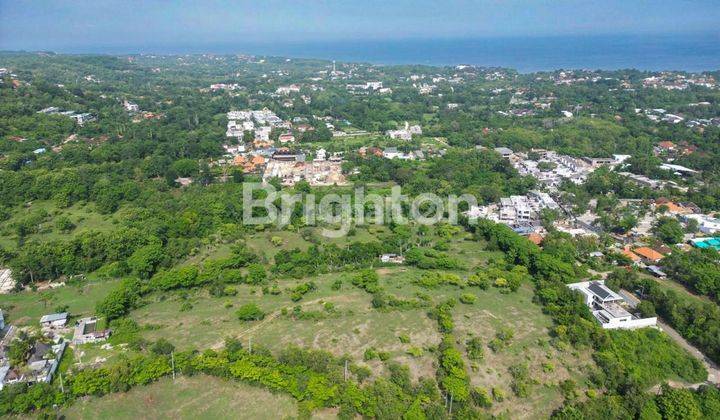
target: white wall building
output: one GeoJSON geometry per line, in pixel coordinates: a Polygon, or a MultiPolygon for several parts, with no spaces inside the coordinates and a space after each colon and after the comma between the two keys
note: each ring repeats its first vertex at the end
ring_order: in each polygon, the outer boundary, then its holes
{"type": "Polygon", "coordinates": [[[633,315],[624,308],[624,299],[619,295],[607,287],[601,279],[597,281],[581,282],[566,285],[571,289],[579,291],[583,296],[586,304],[590,309],[593,315],[600,323],[603,328],[608,329],[633,329],[651,326],[655,326],[657,322],[657,317],[647,318],[639,318],[633,315]]]}

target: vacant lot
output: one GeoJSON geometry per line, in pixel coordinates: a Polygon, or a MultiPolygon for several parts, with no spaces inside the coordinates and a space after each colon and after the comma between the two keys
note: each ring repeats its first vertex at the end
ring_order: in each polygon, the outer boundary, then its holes
{"type": "Polygon", "coordinates": [[[0,296],[1,307],[6,314],[6,320],[16,326],[37,325],[41,316],[55,312],[56,307],[67,305],[71,316],[88,316],[94,314],[96,303],[104,298],[120,280],[89,280],[76,285],[69,285],[37,292],[28,291],[0,296]]]}
{"type": "Polygon", "coordinates": [[[504,402],[495,404],[492,410],[495,414],[507,413],[513,418],[534,417],[539,414],[548,415],[563,401],[556,384],[572,377],[582,391],[588,367],[592,365],[590,358],[559,351],[550,345],[548,331],[551,321],[532,300],[532,284],[526,284],[514,293],[504,294],[494,287],[486,290],[445,286],[429,290],[412,283],[424,271],[407,267],[378,268],[384,291],[401,298],[416,299],[419,292],[432,296],[426,307],[406,310],[376,310],[371,305],[372,296],[350,283],[351,273],[322,275],[311,279],[279,281],[283,290],[312,279],[319,287],[298,302],[292,302],[285,291],[279,295],[263,295],[260,287],[238,286],[238,296],[215,298],[200,290],[186,299],[179,294],[163,300],[157,300],[131,314],[141,324],[155,326],[142,332],[149,341],[164,337],[181,349],[219,347],[227,336],[240,337],[245,344],[261,345],[277,353],[290,344],[327,350],[337,355],[348,354],[358,363],[368,365],[375,375],[386,374],[385,364],[379,360],[363,361],[363,353],[371,347],[388,353],[390,359],[409,365],[413,379],[435,375],[437,356],[435,349],[440,340],[436,321],[427,316],[431,307],[451,297],[458,299],[462,293],[472,293],[478,297],[473,305],[458,304],[453,311],[459,348],[464,351],[464,343],[471,337],[479,337],[484,345],[485,357],[484,361],[466,361],[473,385],[487,388],[498,387],[509,396],[504,402]],[[532,379],[536,381],[528,398],[519,399],[513,396],[510,386],[511,379],[508,369],[516,364],[527,364],[532,379]],[[245,322],[237,320],[234,313],[239,305],[249,302],[257,303],[267,314],[263,321],[245,322]],[[495,353],[487,345],[501,328],[510,328],[515,334],[509,346],[495,353]],[[302,312],[315,314],[311,320],[292,315],[294,306],[301,306],[302,312]],[[343,279],[342,290],[332,290],[331,285],[337,279],[343,279]],[[181,304],[187,300],[193,304],[192,310],[180,311],[181,304]],[[409,355],[410,348],[421,349],[422,355],[409,355]],[[324,310],[324,303],[332,303],[332,311],[324,310]]]}
{"type": "Polygon", "coordinates": [[[69,419],[139,419],[143,418],[164,419],[233,419],[242,418],[265,419],[279,419],[297,416],[296,402],[288,396],[272,393],[264,389],[240,383],[203,375],[194,377],[178,377],[174,382],[170,377],[151,385],[135,388],[126,393],[114,394],[99,398],[91,397],[77,402],[62,413],[69,419]]]}

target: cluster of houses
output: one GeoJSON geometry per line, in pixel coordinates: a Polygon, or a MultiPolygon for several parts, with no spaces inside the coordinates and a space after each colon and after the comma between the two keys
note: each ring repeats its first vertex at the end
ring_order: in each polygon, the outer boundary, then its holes
{"type": "Polygon", "coordinates": [[[687,90],[691,85],[709,88],[716,88],[716,81],[711,75],[697,74],[688,75],[671,72],[663,72],[658,75],[645,78],[642,82],[643,87],[648,88],[660,88],[670,90],[687,90]]]}
{"type": "Polygon", "coordinates": [[[383,86],[383,82],[379,81],[369,81],[364,83],[358,84],[347,84],[346,88],[350,93],[357,94],[368,94],[371,92],[375,92],[381,94],[392,94],[392,89],[383,86]]]}
{"type": "MultiPolygon", "coordinates": [[[[225,158],[216,163],[227,164],[240,168],[244,173],[260,173],[265,182],[278,177],[283,185],[293,185],[302,179],[314,186],[331,185],[344,185],[346,181],[341,165],[343,161],[342,153],[334,153],[330,157],[325,149],[318,149],[313,160],[307,161],[305,152],[292,150],[286,147],[275,147],[276,141],[271,138],[272,130],[284,130],[277,137],[277,143],[287,146],[296,142],[294,132],[302,134],[316,129],[309,124],[307,118],[297,117],[290,121],[284,121],[271,110],[266,108],[259,110],[251,110],[231,111],[227,113],[227,127],[226,136],[236,139],[234,144],[227,144],[223,146],[226,152],[225,158]],[[250,133],[253,138],[251,142],[246,138],[246,133],[250,133]]],[[[279,92],[296,93],[295,85],[281,87],[279,92]]],[[[335,126],[326,120],[325,124],[330,130],[335,126]]],[[[320,116],[315,119],[324,120],[320,116]]]]}
{"type": "Polygon", "coordinates": [[[650,178],[644,175],[636,174],[628,172],[619,172],[619,174],[625,177],[629,180],[643,187],[647,187],[654,190],[659,190],[673,188],[679,191],[686,192],[688,188],[680,185],[676,182],[671,180],[658,180],[650,178]]]}
{"type": "MultiPolygon", "coordinates": [[[[649,109],[642,110],[638,108],[634,110],[636,114],[642,113],[650,120],[654,122],[665,122],[671,124],[683,123],[690,128],[701,128],[711,126],[720,127],[720,117],[706,118],[692,118],[670,113],[666,110],[661,108],[649,109]]],[[[699,103],[689,104],[691,106],[700,106],[705,104],[710,105],[707,101],[699,103]]]]}
{"type": "Polygon", "coordinates": [[[140,106],[136,103],[127,100],[123,100],[123,108],[133,117],[132,121],[135,123],[145,120],[160,119],[165,115],[160,113],[145,111],[140,111],[140,106]]]}
{"type": "Polygon", "coordinates": [[[414,135],[422,135],[422,129],[420,125],[411,125],[406,121],[403,127],[399,129],[393,130],[387,130],[386,135],[393,139],[398,139],[408,141],[410,141],[414,135]]]}
{"type": "Polygon", "coordinates": [[[81,126],[88,122],[95,121],[97,118],[93,114],[89,113],[78,113],[75,111],[65,111],[57,107],[52,106],[43,109],[37,112],[37,113],[49,115],[61,115],[69,117],[74,120],[77,124],[81,126]]]}
{"type": "Polygon", "coordinates": [[[67,346],[98,342],[106,340],[112,334],[109,329],[101,330],[97,328],[97,319],[93,317],[84,318],[77,320],[74,328],[68,328],[69,314],[65,312],[45,315],[39,321],[40,331],[39,335],[20,334],[19,329],[14,326],[5,324],[4,315],[0,309],[0,390],[9,385],[19,383],[33,384],[50,382],[56,373],[67,346]],[[13,365],[8,354],[8,350],[17,340],[27,341],[30,348],[26,361],[13,365]],[[72,332],[72,339],[67,339],[72,332]]]}
{"type": "Polygon", "coordinates": [[[602,166],[609,166],[614,167],[630,157],[626,155],[617,155],[607,158],[577,158],[542,149],[531,149],[530,153],[515,153],[506,147],[499,147],[494,150],[507,158],[520,175],[535,177],[538,181],[551,189],[556,189],[565,179],[577,184],[582,184],[593,171],[602,166]]]}
{"type": "Polygon", "coordinates": [[[228,91],[243,90],[246,88],[236,83],[228,84],[222,83],[218,83],[216,84],[211,84],[209,88],[210,91],[215,92],[223,90],[224,91],[228,91]]]}
{"type": "Polygon", "coordinates": [[[541,213],[544,209],[562,211],[559,205],[548,193],[540,191],[534,190],[525,195],[515,195],[508,197],[501,198],[499,203],[496,203],[485,206],[472,206],[466,214],[470,219],[483,218],[499,223],[505,224],[515,229],[538,227],[541,223],[541,213]]]}
{"type": "Polygon", "coordinates": [[[345,176],[342,172],[342,158],[338,156],[327,159],[324,149],[322,153],[319,152],[317,158],[311,161],[305,161],[304,154],[276,154],[266,165],[263,175],[263,181],[267,182],[274,178],[280,179],[282,184],[287,186],[291,186],[302,180],[306,181],[312,186],[344,185],[347,184],[345,176]]]}
{"type": "Polygon", "coordinates": [[[266,108],[259,110],[231,111],[226,114],[228,120],[226,134],[227,137],[234,137],[241,140],[244,136],[245,132],[253,132],[254,142],[259,145],[264,144],[270,144],[270,134],[273,129],[282,129],[289,130],[291,127],[290,123],[285,122],[272,111],[266,108]]]}

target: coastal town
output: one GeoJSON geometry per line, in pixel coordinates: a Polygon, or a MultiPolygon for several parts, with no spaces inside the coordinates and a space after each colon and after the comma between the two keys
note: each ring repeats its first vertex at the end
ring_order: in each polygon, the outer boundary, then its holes
{"type": "MultiPolygon", "coordinates": [[[[174,386],[217,376],[228,380],[211,386],[221,389],[236,380],[263,390],[267,402],[286,397],[309,415],[347,412],[350,418],[424,418],[408,414],[412,400],[427,418],[450,418],[450,405],[468,418],[545,418],[623,395],[651,400],[668,381],[684,393],[717,385],[719,309],[720,197],[717,172],[720,95],[716,72],[563,70],[522,73],[506,68],[474,66],[397,66],[237,54],[125,55],[100,58],[18,53],[0,57],[0,93],[10,100],[0,140],[0,189],[8,199],[0,205],[0,391],[4,395],[47,394],[49,399],[27,409],[15,398],[0,413],[16,415],[95,404],[103,395],[165,386],[174,400],[187,402],[174,386]],[[250,184],[303,197],[288,209],[289,223],[245,223],[244,187],[250,184]],[[333,194],[353,195],[349,221],[311,216],[312,207],[333,194]],[[451,224],[450,213],[414,197],[472,197],[451,224]],[[382,211],[398,189],[409,200],[394,213],[382,211]],[[385,417],[378,407],[380,397],[406,404],[385,417]],[[67,69],[40,77],[33,62],[67,69]],[[409,217],[434,213],[441,221],[427,224],[409,217]]],[[[252,199],[268,197],[259,190],[252,199]]]]}

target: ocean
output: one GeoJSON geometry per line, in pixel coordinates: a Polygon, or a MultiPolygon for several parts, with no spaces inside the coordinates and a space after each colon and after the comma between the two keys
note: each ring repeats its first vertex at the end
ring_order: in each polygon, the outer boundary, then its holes
{"type": "Polygon", "coordinates": [[[720,70],[720,32],[715,34],[681,35],[626,35],[531,37],[474,39],[440,39],[374,40],[291,42],[266,42],[262,43],[232,42],[186,46],[140,46],[114,47],[107,49],[94,49],[90,47],[66,52],[86,53],[95,52],[114,53],[192,53],[245,54],[324,59],[351,62],[364,62],[378,64],[407,64],[446,65],[469,64],[483,66],[509,67],[524,73],[560,69],[598,69],[611,70],[632,68],[642,70],[682,70],[691,72],[720,70]]]}

